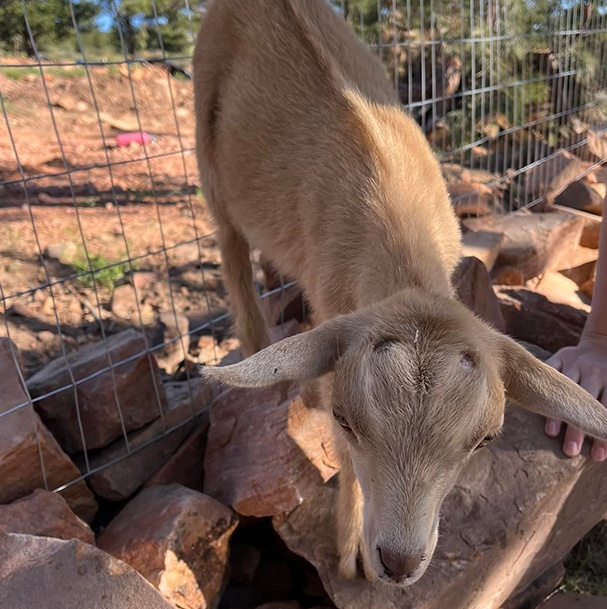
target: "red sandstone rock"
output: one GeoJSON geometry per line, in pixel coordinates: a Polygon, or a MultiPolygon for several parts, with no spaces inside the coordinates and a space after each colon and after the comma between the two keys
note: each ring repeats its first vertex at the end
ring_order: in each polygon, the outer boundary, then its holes
{"type": "Polygon", "coordinates": [[[229,541],[238,521],[232,511],[205,495],[178,485],[148,487],[128,504],[110,524],[99,538],[98,545],[103,550],[127,563],[141,574],[162,593],[165,598],[182,609],[204,609],[215,606],[223,586],[229,549],[229,541]]]}

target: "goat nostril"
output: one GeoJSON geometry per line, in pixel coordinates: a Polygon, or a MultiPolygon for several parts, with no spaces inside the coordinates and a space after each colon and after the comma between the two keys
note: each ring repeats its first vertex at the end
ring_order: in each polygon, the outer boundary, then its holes
{"type": "Polygon", "coordinates": [[[383,567],[387,576],[399,582],[405,579],[412,578],[422,561],[426,559],[426,554],[414,556],[399,553],[386,548],[377,547],[377,550],[383,567]]]}
{"type": "Polygon", "coordinates": [[[383,552],[381,547],[378,547],[377,549],[380,559],[380,561],[383,567],[386,574],[390,577],[394,575],[393,573],[386,563],[384,557],[384,552],[383,552]]]}

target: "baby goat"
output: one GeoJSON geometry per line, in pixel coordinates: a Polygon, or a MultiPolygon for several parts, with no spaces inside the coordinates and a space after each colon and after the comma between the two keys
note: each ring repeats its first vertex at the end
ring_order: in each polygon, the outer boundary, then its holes
{"type": "Polygon", "coordinates": [[[218,225],[225,277],[238,336],[248,358],[238,365],[205,369],[206,376],[234,386],[259,387],[287,380],[323,378],[322,398],[334,414],[336,440],[342,461],[337,512],[339,571],[343,577],[353,578],[360,549],[366,577],[408,586],[424,573],[436,545],[440,506],[471,454],[501,431],[506,397],[535,412],[563,420],[596,437],[607,438],[607,415],[603,407],[581,388],[478,319],[455,298],[450,278],[460,255],[460,234],[438,163],[418,126],[401,108],[379,62],[324,0],[213,0],[202,24],[195,53],[195,93],[198,159],[204,193],[218,225]],[[249,248],[258,248],[283,275],[298,280],[313,311],[316,328],[268,347],[268,335],[254,290],[249,248]]]}

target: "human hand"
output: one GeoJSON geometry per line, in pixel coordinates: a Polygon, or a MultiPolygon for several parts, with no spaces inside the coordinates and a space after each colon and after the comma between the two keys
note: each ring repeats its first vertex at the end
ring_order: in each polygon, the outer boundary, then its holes
{"type": "MultiPolygon", "coordinates": [[[[564,348],[560,350],[546,362],[567,376],[577,383],[607,407],[607,336],[589,336],[582,338],[577,346],[564,348]]],[[[563,450],[564,454],[570,457],[574,457],[580,453],[584,440],[584,433],[572,426],[568,426],[564,437],[563,450]]],[[[607,440],[594,440],[590,456],[596,461],[604,461],[607,457],[607,440]]],[[[555,437],[559,434],[562,422],[557,420],[547,419],[545,427],[545,434],[551,437],[555,437]]]]}

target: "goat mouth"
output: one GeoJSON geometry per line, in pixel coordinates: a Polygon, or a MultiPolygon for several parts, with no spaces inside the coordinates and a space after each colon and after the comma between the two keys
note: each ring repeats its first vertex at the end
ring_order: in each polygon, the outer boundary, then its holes
{"type": "Polygon", "coordinates": [[[391,572],[389,568],[383,564],[380,553],[376,549],[376,554],[374,558],[374,564],[373,566],[379,580],[383,583],[392,587],[407,587],[417,582],[422,577],[426,570],[427,566],[427,554],[423,555],[422,563],[426,563],[419,566],[415,571],[410,574],[404,575],[397,575],[391,572]]]}
{"type": "Polygon", "coordinates": [[[423,574],[423,572],[418,575],[408,578],[404,578],[396,579],[390,575],[384,574],[379,574],[379,581],[388,586],[393,587],[402,588],[407,587],[415,583],[420,579],[423,574]]]}

